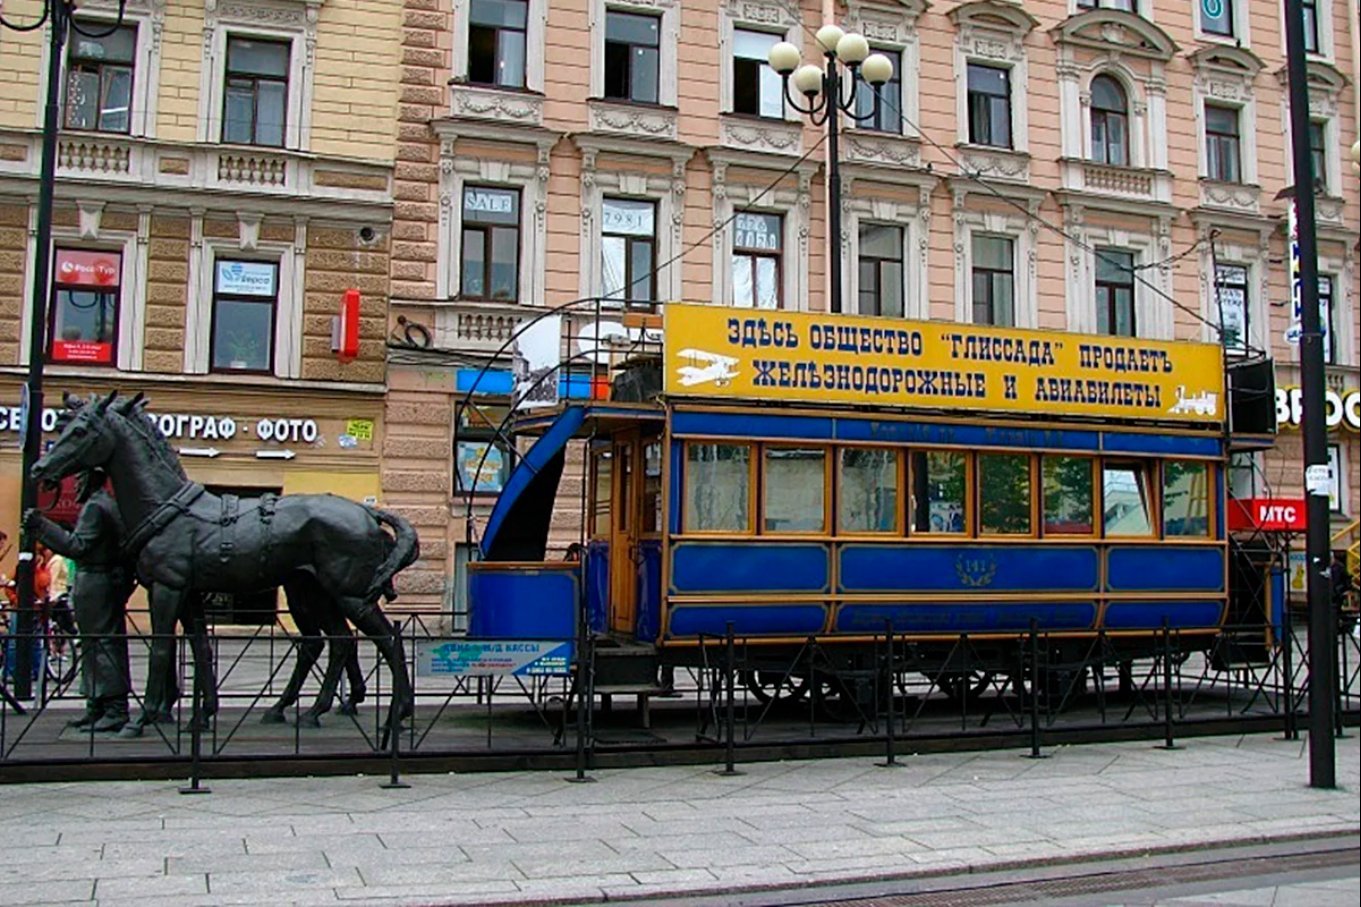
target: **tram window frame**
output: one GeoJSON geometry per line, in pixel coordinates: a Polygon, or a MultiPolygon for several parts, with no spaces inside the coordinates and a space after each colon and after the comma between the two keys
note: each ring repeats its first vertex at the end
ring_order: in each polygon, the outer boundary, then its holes
{"type": "Polygon", "coordinates": [[[1045,454],[1040,457],[1039,472],[1039,492],[1038,500],[1040,507],[1039,529],[1041,537],[1080,538],[1091,538],[1097,535],[1099,526],[1097,516],[1100,505],[1100,496],[1097,484],[1098,461],[1096,457],[1068,454],[1045,454]],[[1088,473],[1088,522],[1086,531],[1055,529],[1049,525],[1049,503],[1048,466],[1063,460],[1078,461],[1086,464],[1088,473]]]}
{"type": "Polygon", "coordinates": [[[976,514],[977,538],[1038,538],[1038,531],[1035,465],[1035,458],[1028,453],[1009,450],[989,450],[976,452],[972,458],[974,462],[972,489],[976,498],[976,514]],[[1022,531],[1007,531],[988,528],[985,524],[984,513],[985,509],[983,480],[986,459],[1004,459],[1026,460],[1026,528],[1022,531]]]}
{"type": "MultiPolygon", "coordinates": [[[[1214,511],[1214,497],[1211,493],[1215,484],[1215,465],[1209,461],[1177,458],[1161,461],[1159,472],[1159,506],[1160,520],[1163,538],[1180,540],[1203,539],[1213,538],[1215,526],[1214,511]],[[1201,494],[1201,503],[1203,510],[1204,530],[1197,532],[1174,532],[1169,528],[1173,522],[1169,517],[1168,507],[1169,503],[1169,467],[1175,464],[1198,467],[1203,471],[1204,483],[1201,494]]],[[[1194,516],[1186,516],[1181,519],[1192,519],[1194,516]]]]}
{"type": "Polygon", "coordinates": [[[613,447],[607,442],[598,442],[590,452],[590,486],[591,496],[588,511],[588,537],[597,541],[609,541],[612,535],[613,495],[613,447]],[[601,482],[601,472],[600,465],[602,460],[610,462],[610,469],[606,471],[605,492],[603,499],[600,494],[601,482]],[[606,524],[602,532],[600,524],[602,514],[606,524]],[[604,508],[602,512],[601,506],[603,502],[604,508]]]}
{"type": "Polygon", "coordinates": [[[1101,479],[1099,505],[1101,516],[1101,537],[1107,539],[1158,539],[1160,532],[1158,517],[1160,513],[1160,501],[1155,491],[1155,484],[1153,480],[1154,463],[1135,459],[1106,459],[1101,462],[1101,479]],[[1135,533],[1113,533],[1109,531],[1106,506],[1108,497],[1106,478],[1106,470],[1120,468],[1133,470],[1138,481],[1146,517],[1149,528],[1147,532],[1135,533]]]}
{"type": "Polygon", "coordinates": [[[759,451],[760,473],[759,493],[760,511],[759,534],[765,536],[823,536],[828,535],[831,522],[831,509],[833,500],[832,489],[833,476],[831,467],[834,449],[827,445],[812,443],[807,444],[790,443],[786,444],[762,444],[759,451]],[[806,529],[771,529],[768,524],[769,516],[767,508],[770,500],[769,462],[768,455],[776,451],[816,451],[821,455],[822,475],[822,498],[821,521],[817,528],[806,529]]]}
{"type": "Polygon", "coordinates": [[[759,499],[757,493],[757,465],[760,454],[759,445],[751,442],[735,442],[730,439],[691,439],[684,442],[682,454],[683,477],[681,506],[682,510],[682,534],[693,536],[751,536],[756,534],[756,516],[759,499]],[[720,446],[746,449],[747,453],[745,527],[738,529],[727,528],[709,529],[694,529],[691,510],[692,492],[695,486],[691,457],[691,449],[701,446],[720,446]]]}
{"type": "MultiPolygon", "coordinates": [[[[975,522],[973,513],[975,476],[974,457],[967,451],[954,448],[936,448],[914,447],[907,450],[906,465],[906,492],[904,496],[907,508],[905,527],[908,538],[919,536],[930,539],[947,538],[972,538],[975,522]],[[964,468],[963,487],[961,506],[962,528],[958,530],[938,531],[917,528],[916,517],[916,491],[917,457],[932,454],[953,454],[961,457],[964,468]]],[[[928,498],[926,511],[929,519],[930,503],[928,498]]]]}
{"type": "Polygon", "coordinates": [[[833,534],[839,537],[872,537],[877,538],[900,537],[905,535],[904,491],[907,487],[906,474],[907,448],[883,446],[848,446],[836,448],[834,457],[835,463],[832,491],[836,510],[833,534]],[[893,525],[888,529],[851,529],[845,527],[845,514],[842,508],[846,499],[844,476],[844,456],[850,452],[871,452],[889,453],[894,459],[893,474],[894,478],[893,525]]]}
{"type": "Polygon", "coordinates": [[[641,537],[650,538],[659,538],[663,530],[665,482],[665,446],[661,437],[642,438],[639,465],[642,471],[641,482],[641,491],[642,497],[640,501],[641,519],[639,531],[641,537]],[[650,471],[651,467],[649,457],[649,450],[656,450],[656,472],[654,476],[650,471]]]}

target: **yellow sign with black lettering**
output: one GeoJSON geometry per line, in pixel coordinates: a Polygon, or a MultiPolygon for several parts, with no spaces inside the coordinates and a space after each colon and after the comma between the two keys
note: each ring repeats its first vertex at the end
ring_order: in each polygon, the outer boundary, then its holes
{"type": "Polygon", "coordinates": [[[1212,344],[999,328],[943,322],[909,321],[788,312],[762,312],[692,304],[668,304],[665,315],[665,388],[667,395],[815,403],[865,404],[1210,423],[1224,420],[1222,351],[1212,344]]]}

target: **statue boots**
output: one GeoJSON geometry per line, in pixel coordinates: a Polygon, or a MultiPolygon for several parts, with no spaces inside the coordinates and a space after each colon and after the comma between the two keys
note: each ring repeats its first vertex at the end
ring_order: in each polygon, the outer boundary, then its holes
{"type": "Polygon", "coordinates": [[[104,717],[104,712],[95,702],[87,702],[85,710],[80,716],[67,722],[67,727],[80,730],[85,730],[104,717]]]}
{"type": "Polygon", "coordinates": [[[126,700],[113,700],[105,703],[100,716],[93,724],[92,729],[96,732],[119,732],[128,723],[129,717],[128,706],[126,700]]]}

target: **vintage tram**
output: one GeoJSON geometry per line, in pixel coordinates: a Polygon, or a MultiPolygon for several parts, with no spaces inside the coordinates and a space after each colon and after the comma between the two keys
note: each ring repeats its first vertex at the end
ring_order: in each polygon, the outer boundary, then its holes
{"type": "Polygon", "coordinates": [[[547,410],[523,410],[512,421],[515,435],[535,437],[505,484],[479,540],[481,560],[469,566],[470,635],[482,638],[592,640],[607,683],[647,690],[667,668],[705,663],[728,634],[741,639],[752,690],[761,696],[850,689],[814,675],[845,678],[871,662],[886,631],[910,645],[915,665],[948,693],[1014,668],[1020,648],[1036,629],[1058,656],[1092,650],[1094,641],[1130,660],[1149,653],[1174,633],[1179,648],[1244,659],[1268,657],[1274,632],[1271,594],[1233,595],[1225,484],[1230,443],[1222,349],[1209,344],[672,304],[667,307],[658,350],[639,349],[618,367],[609,399],[568,399],[547,410]],[[572,444],[585,448],[584,500],[555,505],[581,507],[586,528],[578,557],[549,561],[544,554],[559,485],[572,444]]]}

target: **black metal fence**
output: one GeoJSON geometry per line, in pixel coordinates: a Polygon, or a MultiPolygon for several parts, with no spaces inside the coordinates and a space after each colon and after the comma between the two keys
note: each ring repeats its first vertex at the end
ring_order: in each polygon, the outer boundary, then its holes
{"type": "MultiPolygon", "coordinates": [[[[850,663],[840,647],[813,639],[775,658],[761,640],[730,635],[702,640],[689,666],[675,668],[668,687],[594,687],[597,650],[589,642],[576,652],[573,672],[564,676],[448,676],[429,669],[429,648],[460,639],[412,617],[398,631],[412,674],[415,713],[386,734],[392,676],[369,640],[358,639],[364,696],[343,680],[337,707],[313,722],[309,713],[321,684],[327,652],[308,672],[299,697],[281,709],[278,700],[305,644],[321,641],[293,634],[280,624],[209,635],[218,700],[216,714],[193,721],[200,703],[188,644],[175,638],[175,682],[181,694],[169,713],[134,737],[70,725],[83,712],[82,672],[97,674],[101,663],[89,654],[101,640],[77,637],[55,625],[32,637],[0,637],[5,685],[0,694],[0,780],[72,777],[185,776],[305,772],[376,771],[396,779],[403,770],[538,767],[588,772],[594,766],[663,761],[717,762],[730,771],[743,759],[835,753],[872,753],[891,765],[905,753],[944,748],[1021,747],[1038,756],[1053,744],[1144,737],[1172,746],[1181,736],[1271,729],[1295,737],[1307,706],[1309,652],[1303,634],[1287,623],[1281,635],[1289,644],[1266,645],[1247,658],[1240,640],[1253,631],[1228,628],[1212,640],[1165,629],[1139,639],[1103,634],[1078,641],[1034,628],[1003,641],[1010,660],[1000,664],[996,637],[980,641],[968,634],[924,640],[885,630],[850,663]],[[21,703],[8,694],[16,645],[36,647],[35,699],[21,703]],[[637,708],[610,708],[620,697],[636,698],[637,708]]],[[[1338,675],[1338,733],[1361,718],[1361,647],[1352,625],[1341,625],[1333,663],[1338,675]]],[[[143,711],[149,650],[158,637],[136,629],[140,621],[129,621],[131,716],[143,711]]]]}

